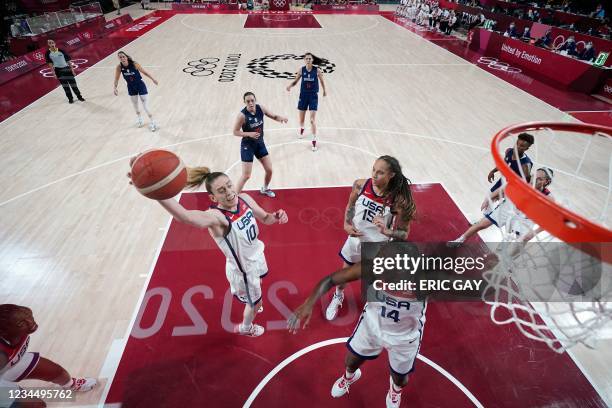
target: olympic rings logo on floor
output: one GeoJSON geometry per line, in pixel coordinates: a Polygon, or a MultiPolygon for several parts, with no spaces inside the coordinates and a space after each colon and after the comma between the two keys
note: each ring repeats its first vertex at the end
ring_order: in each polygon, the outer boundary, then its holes
{"type": "Polygon", "coordinates": [[[217,63],[221,62],[219,58],[211,57],[205,57],[198,60],[188,62],[188,67],[184,68],[182,71],[196,77],[203,76],[209,76],[214,74],[214,69],[217,68],[217,63]]]}
{"type": "Polygon", "coordinates": [[[508,63],[502,62],[495,58],[487,57],[480,57],[477,62],[481,64],[485,65],[492,69],[498,70],[510,73],[520,73],[523,71],[518,68],[510,66],[508,63]]]}
{"type": "Polygon", "coordinates": [[[273,4],[277,7],[280,8],[285,6],[286,4],[286,0],[274,0],[273,4]]]}
{"type": "MultiPolygon", "coordinates": [[[[250,73],[273,79],[295,79],[295,72],[279,72],[269,66],[277,61],[295,60],[298,61],[302,61],[305,55],[285,54],[279,55],[269,55],[264,57],[251,60],[246,66],[250,73]]],[[[321,62],[316,66],[324,73],[330,73],[334,72],[336,65],[328,60],[321,57],[321,62]]]]}
{"type": "Polygon", "coordinates": [[[329,207],[322,209],[310,207],[306,207],[301,209],[298,215],[298,218],[301,223],[309,226],[318,231],[324,230],[330,227],[341,230],[343,229],[342,221],[344,217],[344,215],[341,209],[334,207],[329,207]]]}
{"type": "MultiPolygon", "coordinates": [[[[69,62],[72,69],[76,69],[80,66],[87,63],[89,61],[86,59],[81,58],[79,59],[70,60],[69,62]]],[[[52,78],[55,76],[55,72],[53,68],[48,67],[39,71],[39,72],[43,77],[48,78],[52,78]]]]}

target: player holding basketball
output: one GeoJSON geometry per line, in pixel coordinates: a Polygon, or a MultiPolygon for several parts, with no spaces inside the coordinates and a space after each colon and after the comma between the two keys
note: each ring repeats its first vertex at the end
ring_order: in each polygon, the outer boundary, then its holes
{"type": "MultiPolygon", "coordinates": [[[[457,247],[462,245],[465,241],[478,232],[487,228],[494,224],[499,227],[505,226],[510,233],[514,235],[523,242],[527,242],[540,232],[540,228],[533,230],[533,223],[524,216],[514,205],[510,200],[505,198],[491,211],[486,213],[484,218],[472,226],[464,233],[454,240],[447,243],[448,247],[457,247]]],[[[552,201],[552,197],[548,187],[552,182],[554,174],[553,170],[547,167],[543,167],[536,170],[535,189],[552,201]]],[[[501,189],[498,189],[491,198],[494,202],[501,197],[501,189]]]]}
{"type": "MultiPolygon", "coordinates": [[[[414,370],[414,365],[422,339],[425,320],[426,301],[417,299],[413,292],[398,292],[388,293],[381,291],[372,292],[374,288],[370,287],[368,298],[354,331],[346,344],[348,349],[345,359],[345,373],[332,384],[331,397],[338,398],[349,392],[349,387],[361,377],[360,367],[365,361],[377,358],[384,348],[388,353],[390,372],[390,385],[386,398],[386,408],[399,408],[401,401],[401,391],[408,384],[409,376],[414,370]]],[[[295,334],[300,326],[300,321],[304,322],[302,328],[306,328],[310,320],[314,305],[332,286],[343,285],[362,278],[362,263],[358,262],[331,274],[321,280],[304,303],[296,309],[288,321],[288,329],[295,334]]],[[[413,243],[401,242],[401,252],[413,257],[420,257],[420,253],[413,243]]],[[[382,279],[387,282],[398,282],[401,276],[394,279],[382,279]]],[[[385,248],[382,248],[375,256],[384,256],[385,248]]]]}
{"type": "MultiPolygon", "coordinates": [[[[344,229],[349,235],[338,255],[344,260],[343,266],[347,267],[361,260],[361,242],[383,242],[392,239],[405,240],[408,235],[410,222],[415,216],[416,208],[411,192],[411,182],[403,175],[401,166],[396,158],[384,155],[378,158],[373,164],[371,179],[359,179],[355,181],[345,210],[344,229]],[[395,215],[397,219],[395,228],[391,229],[395,215]]],[[[326,310],[326,320],[334,320],[344,300],[344,284],[339,284],[326,310]]]]}
{"type": "MultiPolygon", "coordinates": [[[[505,151],[504,160],[513,171],[529,183],[531,179],[531,170],[533,166],[533,163],[530,158],[526,155],[526,151],[534,144],[534,136],[528,133],[519,133],[516,144],[514,148],[509,148],[505,151]]],[[[493,196],[497,190],[501,187],[502,183],[501,178],[490,188],[491,194],[486,197],[481,206],[481,210],[484,211],[489,207],[493,196]]],[[[495,166],[488,174],[488,181],[493,182],[495,175],[498,170],[495,166]]]]}
{"type": "Polygon", "coordinates": [[[235,191],[240,193],[247,181],[251,176],[254,156],[260,161],[264,169],[265,173],[264,186],[260,188],[260,193],[269,197],[274,198],[275,194],[269,187],[272,176],[272,163],[264,141],[264,115],[272,119],[282,123],[287,123],[288,119],[282,116],[273,113],[263,106],[256,103],[256,98],[253,92],[247,92],[243,95],[243,99],[246,106],[241,111],[236,119],[233,130],[234,135],[242,138],[240,147],[242,166],[242,174],[236,186],[235,191]]]}
{"type": "Polygon", "coordinates": [[[288,217],[284,210],[280,209],[272,213],[265,212],[247,193],[238,194],[228,176],[220,172],[212,172],[206,167],[188,168],[188,179],[187,186],[194,188],[204,183],[213,205],[208,210],[187,210],[174,199],[160,200],[159,202],[176,220],[208,231],[226,257],[226,274],[232,294],[241,302],[245,304],[242,323],[236,327],[235,332],[245,336],[258,337],[264,333],[264,327],[253,323],[256,314],[262,311],[261,303],[262,297],[261,280],[268,272],[264,251],[264,244],[258,238],[259,231],[256,219],[267,225],[287,223],[288,217]]]}
{"type": "Polygon", "coordinates": [[[15,392],[21,388],[17,384],[24,379],[35,379],[50,382],[58,385],[64,389],[79,392],[90,391],[98,382],[92,378],[74,378],[61,366],[41,356],[36,352],[27,352],[30,339],[30,335],[36,331],[38,327],[29,308],[11,304],[0,304],[0,407],[45,407],[46,405],[42,400],[36,399],[25,402],[18,401],[14,403],[8,390],[15,392]]]}
{"type": "Polygon", "coordinates": [[[316,140],[316,115],[318,107],[318,101],[319,81],[323,90],[324,98],[327,94],[322,71],[314,64],[319,64],[321,60],[308,51],[304,56],[305,65],[296,74],[295,79],[286,87],[287,93],[301,78],[301,85],[298,105],[300,129],[299,137],[303,137],[306,111],[310,109],[310,119],[312,134],[312,151],[317,151],[316,140]]]}
{"type": "Polygon", "coordinates": [[[150,120],[149,129],[154,132],[159,128],[153,119],[153,115],[149,110],[147,105],[148,91],[141,75],[144,75],[151,79],[155,85],[159,85],[157,81],[135,61],[123,51],[119,51],[118,55],[120,63],[116,68],[114,83],[114,93],[117,97],[118,93],[117,86],[121,74],[127,83],[128,93],[138,117],[138,127],[142,127],[144,124],[139,108],[138,99],[141,100],[143,108],[150,120]]]}

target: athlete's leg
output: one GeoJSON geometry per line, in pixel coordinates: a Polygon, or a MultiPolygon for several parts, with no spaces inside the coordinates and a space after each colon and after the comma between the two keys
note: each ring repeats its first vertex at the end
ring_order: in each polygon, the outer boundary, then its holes
{"type": "Polygon", "coordinates": [[[148,106],[148,94],[140,94],[139,97],[142,103],[143,108],[150,120],[150,124],[149,127],[151,131],[155,131],[157,129],[157,125],[154,120],[153,117],[152,113],[149,111],[148,106]]]}
{"type": "Polygon", "coordinates": [[[355,354],[349,350],[348,350],[346,355],[345,358],[345,365],[347,374],[351,377],[355,372],[365,361],[365,360],[355,354]]]}
{"type": "Polygon", "coordinates": [[[245,304],[243,315],[243,321],[238,327],[239,334],[246,335],[252,337],[257,337],[262,335],[265,331],[263,327],[259,325],[253,323],[253,321],[261,304],[261,300],[255,304],[251,306],[249,303],[245,304]]]}
{"type": "Polygon", "coordinates": [[[92,378],[73,378],[63,367],[52,361],[42,357],[41,356],[36,366],[26,378],[47,381],[58,385],[65,389],[72,389],[75,391],[90,391],[98,382],[92,378]]]}
{"type": "Polygon", "coordinates": [[[256,314],[257,309],[258,310],[260,301],[258,303],[253,306],[252,306],[247,303],[245,306],[243,313],[243,319],[242,324],[243,328],[249,328],[252,324],[256,314]]]}
{"type": "Polygon", "coordinates": [[[409,379],[409,374],[403,375],[398,374],[392,371],[391,373],[391,377],[394,385],[395,385],[394,391],[399,392],[401,392],[401,388],[403,388],[408,383],[409,379]]]}
{"type": "Polygon", "coordinates": [[[301,137],[303,134],[304,130],[304,126],[306,111],[304,110],[298,110],[299,116],[300,135],[301,137]]]}
{"type": "Polygon", "coordinates": [[[272,162],[269,155],[267,155],[259,159],[263,167],[265,172],[264,189],[268,190],[269,185],[273,175],[272,162]]]}
{"type": "Polygon", "coordinates": [[[388,392],[386,398],[386,406],[389,408],[399,408],[401,403],[401,395],[403,387],[408,383],[409,374],[401,375],[392,371],[391,373],[390,384],[388,392]]]}
{"type": "Polygon", "coordinates": [[[490,227],[493,223],[490,219],[485,217],[477,223],[473,225],[464,233],[453,241],[449,241],[447,245],[452,247],[456,246],[460,246],[464,241],[468,239],[475,234],[480,231],[490,227]]]}
{"type": "Polygon", "coordinates": [[[142,94],[144,95],[139,95],[140,101],[141,99],[142,105],[144,110],[151,120],[153,119],[153,116],[151,112],[149,111],[148,106],[148,94],[142,94]]]}
{"type": "Polygon", "coordinates": [[[142,118],[141,113],[139,107],[138,99],[139,99],[138,95],[130,95],[130,99],[131,101],[138,118],[138,126],[141,127],[143,126],[144,122],[142,118]]]}
{"type": "Polygon", "coordinates": [[[317,130],[316,123],[316,117],[317,111],[312,111],[311,109],[310,114],[310,118],[311,130],[314,138],[315,137],[316,137],[317,130]]]}
{"type": "Polygon", "coordinates": [[[53,383],[62,386],[69,386],[72,381],[72,377],[70,375],[63,367],[52,361],[42,357],[40,357],[39,362],[31,373],[27,377],[27,379],[37,379],[53,383]]]}
{"type": "MultiPolygon", "coordinates": [[[[336,286],[336,293],[339,294],[343,294],[343,291],[346,286],[346,284],[341,284],[336,286]]],[[[351,265],[346,262],[343,262],[343,264],[342,269],[347,268],[351,265]]]]}
{"type": "Polygon", "coordinates": [[[236,184],[236,193],[240,193],[242,190],[245,184],[249,179],[251,176],[253,163],[251,162],[242,162],[242,172],[241,176],[236,184]]]}
{"type": "Polygon", "coordinates": [[[351,384],[357,381],[361,375],[359,368],[365,360],[348,350],[345,359],[345,373],[339,378],[335,382],[332,387],[331,394],[335,399],[348,393],[351,384]]]}

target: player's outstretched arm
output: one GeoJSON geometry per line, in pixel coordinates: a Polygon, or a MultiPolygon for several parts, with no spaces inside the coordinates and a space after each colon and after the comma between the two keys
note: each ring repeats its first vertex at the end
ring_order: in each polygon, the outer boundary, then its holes
{"type": "Polygon", "coordinates": [[[299,72],[296,72],[296,76],[292,82],[287,86],[286,90],[289,91],[290,91],[291,88],[296,85],[299,80],[300,80],[301,76],[301,71],[297,71],[299,72]]]}
{"type": "Polygon", "coordinates": [[[257,220],[267,225],[276,224],[284,224],[288,222],[288,217],[286,213],[282,208],[272,213],[269,213],[259,206],[255,200],[246,193],[241,193],[239,196],[250,206],[257,220]]]}
{"type": "Polygon", "coordinates": [[[158,85],[158,81],[151,76],[147,71],[143,69],[141,65],[137,63],[133,64],[135,65],[136,69],[138,69],[141,73],[149,78],[153,81],[155,85],[158,85]]]}
{"type": "Polygon", "coordinates": [[[268,117],[276,121],[283,123],[287,123],[288,119],[286,117],[273,113],[263,106],[261,104],[260,106],[264,114],[268,117]]]}
{"type": "Polygon", "coordinates": [[[168,199],[166,200],[159,200],[160,205],[165,209],[178,221],[195,227],[204,229],[222,225],[221,216],[216,214],[218,211],[211,211],[187,210],[179,203],[173,199],[168,199]]]}
{"type": "Polygon", "coordinates": [[[335,286],[361,279],[361,262],[355,264],[337,271],[323,278],[315,287],[306,301],[295,310],[288,320],[287,325],[289,331],[295,334],[300,326],[300,321],[304,322],[302,328],[305,329],[309,323],[314,305],[328,290],[335,286]]]}
{"type": "Polygon", "coordinates": [[[117,89],[119,78],[121,74],[121,69],[119,65],[118,64],[115,71],[114,86],[114,94],[117,95],[118,95],[118,91],[117,89]]]}

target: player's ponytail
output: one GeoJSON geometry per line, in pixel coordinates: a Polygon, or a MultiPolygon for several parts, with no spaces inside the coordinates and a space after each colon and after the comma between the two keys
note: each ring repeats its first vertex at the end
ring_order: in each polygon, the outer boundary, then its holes
{"type": "Polygon", "coordinates": [[[411,181],[403,175],[401,166],[398,160],[391,156],[385,155],[378,158],[378,160],[382,160],[386,162],[389,167],[389,169],[394,175],[390,180],[385,191],[385,195],[394,213],[401,211],[403,221],[408,222],[414,219],[416,214],[416,206],[412,196],[411,187],[411,181]]]}
{"type": "Polygon", "coordinates": [[[313,58],[313,65],[317,65],[317,66],[322,64],[324,60],[316,56],[310,52],[306,52],[304,55],[305,58],[308,54],[309,55],[313,58]]]}
{"type": "Polygon", "coordinates": [[[208,167],[188,167],[187,170],[188,177],[187,182],[187,188],[195,189],[199,187],[204,183],[207,191],[207,192],[212,194],[212,184],[218,177],[223,176],[227,176],[221,172],[211,172],[208,167]]]}

